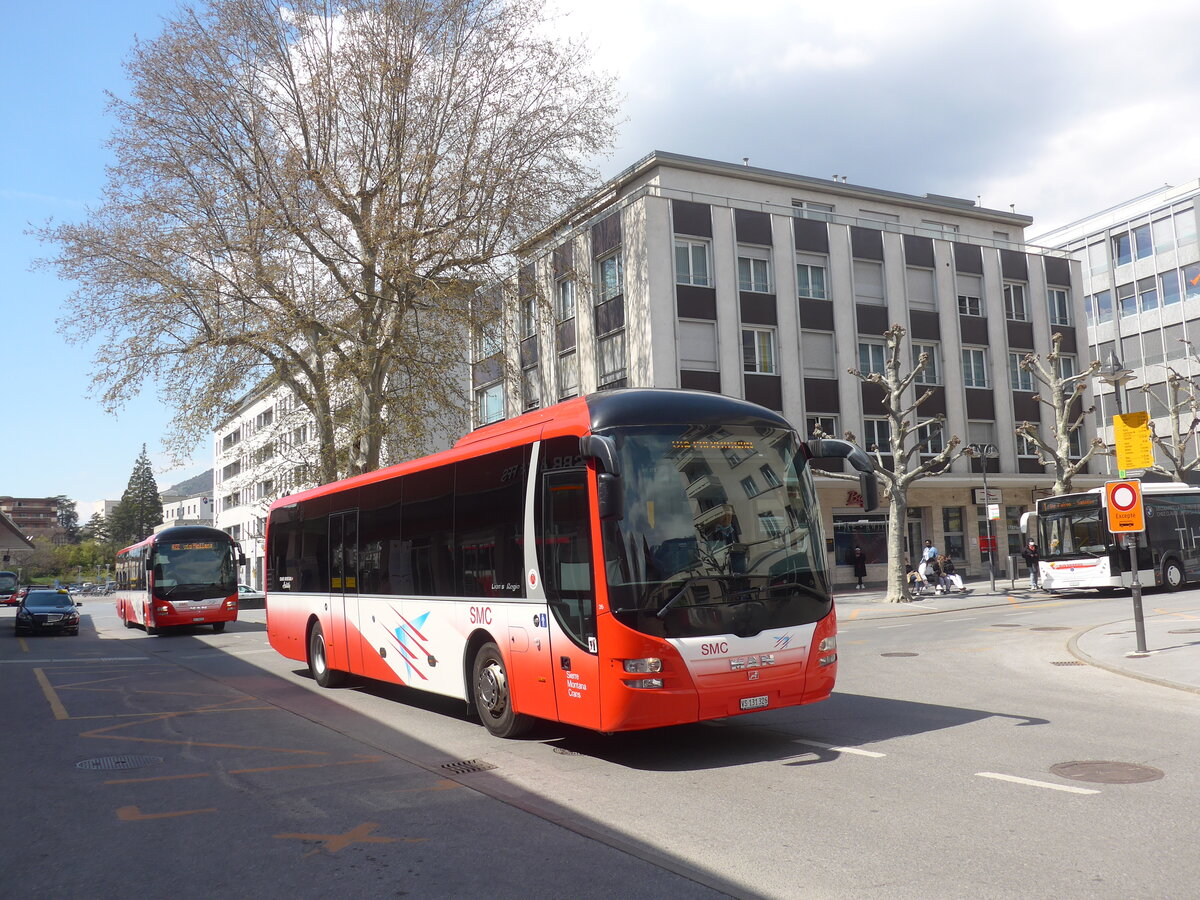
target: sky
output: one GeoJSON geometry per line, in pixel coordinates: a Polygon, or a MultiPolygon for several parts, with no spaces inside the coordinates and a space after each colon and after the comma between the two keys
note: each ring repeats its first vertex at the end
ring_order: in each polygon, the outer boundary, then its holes
{"type": "MultiPolygon", "coordinates": [[[[602,178],[610,177],[655,149],[816,177],[845,176],[850,183],[919,195],[927,192],[965,198],[1034,217],[1031,237],[1167,184],[1178,185],[1200,176],[1200,5],[1191,0],[1011,0],[990,4],[945,0],[756,1],[744,5],[712,0],[553,0],[561,31],[587,39],[599,68],[617,75],[624,121],[615,153],[596,164],[602,178]]],[[[123,64],[135,37],[154,38],[175,0],[64,0],[36,5],[0,0],[6,27],[0,35],[0,82],[4,87],[0,172],[0,390],[6,440],[0,441],[0,495],[35,497],[65,494],[77,502],[84,520],[97,499],[119,499],[144,443],[161,489],[203,471],[212,464],[208,440],[179,466],[165,454],[161,439],[174,415],[149,388],[113,416],[90,393],[93,347],[67,344],[59,333],[74,286],[30,265],[51,251],[25,232],[48,221],[80,221],[102,196],[111,123],[104,92],[125,93],[123,64]]]]}

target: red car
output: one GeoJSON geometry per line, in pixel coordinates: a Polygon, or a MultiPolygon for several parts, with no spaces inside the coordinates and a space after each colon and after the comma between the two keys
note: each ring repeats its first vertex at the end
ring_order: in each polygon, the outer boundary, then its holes
{"type": "Polygon", "coordinates": [[[0,604],[7,605],[18,605],[21,599],[16,596],[18,587],[18,577],[15,573],[7,571],[0,571],[0,604]]]}

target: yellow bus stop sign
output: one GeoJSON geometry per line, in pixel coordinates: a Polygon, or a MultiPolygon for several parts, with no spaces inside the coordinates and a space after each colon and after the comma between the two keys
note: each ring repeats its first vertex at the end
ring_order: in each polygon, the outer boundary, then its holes
{"type": "Polygon", "coordinates": [[[1148,411],[1113,416],[1114,434],[1118,470],[1123,473],[1128,470],[1149,468],[1154,464],[1152,444],[1149,426],[1150,417],[1148,411]]]}

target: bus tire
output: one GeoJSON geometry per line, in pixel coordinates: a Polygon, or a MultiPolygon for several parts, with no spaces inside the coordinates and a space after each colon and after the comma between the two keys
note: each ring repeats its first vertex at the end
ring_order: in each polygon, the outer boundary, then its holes
{"type": "Polygon", "coordinates": [[[308,648],[308,663],[311,675],[316,683],[323,688],[337,688],[344,682],[344,673],[329,668],[323,630],[319,622],[314,623],[309,635],[308,648]]]}
{"type": "Polygon", "coordinates": [[[226,627],[226,622],[222,621],[220,622],[216,622],[212,624],[213,632],[219,634],[224,632],[226,627]]]}
{"type": "Polygon", "coordinates": [[[490,733],[500,738],[515,738],[527,732],[534,722],[529,716],[518,714],[513,710],[507,674],[499,649],[494,642],[489,641],[480,646],[472,667],[472,694],[477,714],[490,733]]]}
{"type": "Polygon", "coordinates": [[[1172,557],[1166,560],[1163,566],[1162,575],[1162,582],[1168,591],[1173,592],[1180,590],[1186,584],[1186,577],[1183,569],[1178,560],[1172,557]]]}

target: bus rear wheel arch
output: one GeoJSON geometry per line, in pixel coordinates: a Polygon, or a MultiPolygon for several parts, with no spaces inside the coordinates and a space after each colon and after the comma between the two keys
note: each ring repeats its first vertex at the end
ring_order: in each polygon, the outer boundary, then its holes
{"type": "Polygon", "coordinates": [[[516,738],[527,732],[533,723],[532,717],[514,712],[508,674],[498,646],[491,640],[479,645],[474,657],[470,687],[476,714],[491,734],[503,738],[516,738]]]}
{"type": "Polygon", "coordinates": [[[1163,562],[1162,573],[1162,583],[1169,592],[1179,591],[1186,583],[1186,576],[1182,565],[1176,557],[1169,557],[1163,562]]]}
{"type": "Polygon", "coordinates": [[[310,672],[315,682],[322,688],[335,688],[344,683],[345,673],[329,668],[325,640],[320,622],[314,619],[310,626],[307,644],[308,648],[307,659],[310,672]]]}

